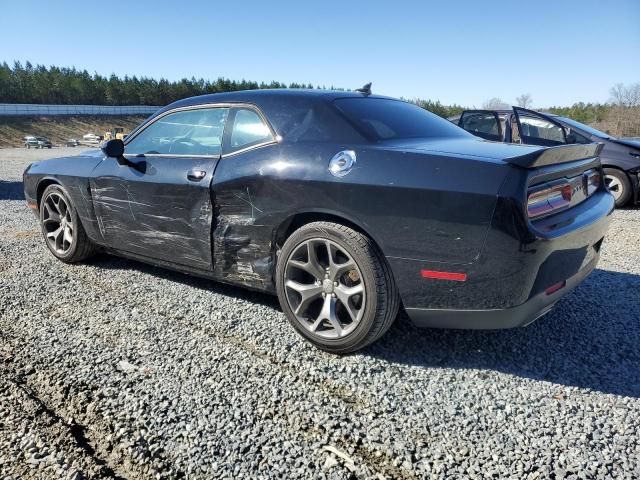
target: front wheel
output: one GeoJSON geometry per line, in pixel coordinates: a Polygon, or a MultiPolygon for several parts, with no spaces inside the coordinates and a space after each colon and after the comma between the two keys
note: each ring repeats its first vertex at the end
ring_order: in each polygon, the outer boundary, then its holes
{"type": "Polygon", "coordinates": [[[276,272],[276,287],[281,306],[289,321],[298,333],[319,348],[334,353],[349,353],[362,348],[380,338],[389,328],[397,315],[399,304],[398,292],[388,264],[379,250],[367,236],[343,225],[327,222],[313,222],[298,229],[287,239],[278,257],[276,272]]]}
{"type": "Polygon", "coordinates": [[[95,251],[95,247],[88,238],[81,223],[78,215],[66,191],[59,185],[54,184],[47,187],[43,193],[39,209],[42,233],[48,248],[55,257],[64,262],[69,263],[79,262],[93,255],[95,251]]]}
{"type": "Polygon", "coordinates": [[[629,200],[631,196],[631,184],[628,177],[625,172],[614,168],[604,168],[604,176],[606,184],[615,199],[615,205],[617,208],[626,204],[629,200]]]}

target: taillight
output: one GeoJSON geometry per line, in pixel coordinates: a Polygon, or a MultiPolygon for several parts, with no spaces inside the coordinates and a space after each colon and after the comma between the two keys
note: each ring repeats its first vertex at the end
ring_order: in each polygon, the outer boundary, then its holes
{"type": "Polygon", "coordinates": [[[527,211],[529,218],[535,218],[555,213],[580,203],[597,191],[602,181],[600,172],[596,170],[590,170],[580,175],[530,187],[527,202],[527,211]]]}
{"type": "Polygon", "coordinates": [[[573,190],[571,184],[563,184],[541,189],[530,194],[528,198],[527,207],[528,214],[530,218],[534,218],[549,214],[553,212],[567,207],[571,204],[571,200],[573,196],[573,190]]]}
{"type": "Polygon", "coordinates": [[[590,171],[585,174],[587,183],[587,194],[590,195],[596,191],[599,187],[602,179],[599,171],[590,171]]]}

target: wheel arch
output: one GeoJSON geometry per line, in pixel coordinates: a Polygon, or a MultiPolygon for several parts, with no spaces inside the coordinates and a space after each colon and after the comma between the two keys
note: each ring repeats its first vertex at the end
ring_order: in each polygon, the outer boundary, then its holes
{"type": "MultiPolygon", "coordinates": [[[[628,199],[625,204],[631,203],[632,204],[636,204],[640,199],[640,180],[631,172],[621,167],[621,166],[609,163],[600,163],[604,172],[605,169],[614,170],[625,176],[630,186],[630,193],[628,199]]],[[[603,173],[606,175],[606,172],[603,173]]]]}
{"type": "Polygon", "coordinates": [[[623,173],[628,176],[629,176],[628,172],[625,169],[618,165],[607,163],[601,163],[601,165],[603,169],[605,168],[614,169],[619,171],[623,173]]]}
{"type": "Polygon", "coordinates": [[[38,182],[36,192],[36,200],[39,209],[41,201],[43,193],[48,186],[56,184],[64,187],[58,179],[51,177],[44,177],[38,182]]]}
{"type": "Polygon", "coordinates": [[[272,243],[275,252],[280,249],[289,236],[298,229],[306,224],[318,221],[326,221],[341,224],[349,227],[369,237],[384,256],[384,251],[383,246],[374,233],[368,228],[356,219],[342,213],[326,210],[310,210],[293,213],[288,216],[274,229],[272,243]]]}
{"type": "Polygon", "coordinates": [[[382,246],[374,234],[360,222],[344,214],[327,210],[311,210],[293,213],[283,219],[273,233],[273,243],[274,247],[278,248],[282,246],[289,236],[299,228],[309,223],[316,222],[332,222],[341,224],[351,228],[371,238],[377,247],[383,252],[382,246]]]}

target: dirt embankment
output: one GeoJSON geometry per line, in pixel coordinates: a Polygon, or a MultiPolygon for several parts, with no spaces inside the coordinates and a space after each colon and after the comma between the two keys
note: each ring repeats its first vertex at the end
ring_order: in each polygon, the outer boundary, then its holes
{"type": "Polygon", "coordinates": [[[23,137],[30,135],[48,137],[56,145],[64,145],[67,140],[73,138],[81,140],[84,134],[93,133],[100,136],[117,127],[122,127],[125,132],[129,132],[144,120],[146,116],[51,116],[47,117],[0,117],[0,148],[19,147],[23,145],[23,137]]]}

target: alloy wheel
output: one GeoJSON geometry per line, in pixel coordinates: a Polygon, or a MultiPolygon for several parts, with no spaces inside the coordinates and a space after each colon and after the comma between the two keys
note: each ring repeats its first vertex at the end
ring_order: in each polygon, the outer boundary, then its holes
{"type": "Polygon", "coordinates": [[[46,240],[51,248],[59,255],[64,255],[68,253],[73,243],[73,233],[74,227],[70,209],[68,204],[64,197],[58,193],[52,192],[45,200],[43,206],[43,223],[46,240]]]}
{"type": "Polygon", "coordinates": [[[365,285],[358,265],[345,249],[331,240],[320,238],[312,238],[301,243],[293,250],[286,262],[284,284],[288,304],[300,325],[314,334],[327,339],[341,338],[351,333],[356,328],[363,316],[366,297],[365,285]]]}
{"type": "Polygon", "coordinates": [[[605,182],[613,196],[616,201],[622,196],[623,192],[623,187],[622,183],[619,179],[612,175],[605,175],[605,182]]]}

